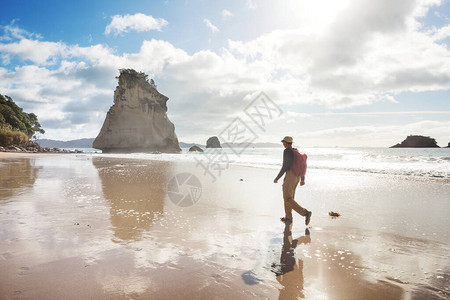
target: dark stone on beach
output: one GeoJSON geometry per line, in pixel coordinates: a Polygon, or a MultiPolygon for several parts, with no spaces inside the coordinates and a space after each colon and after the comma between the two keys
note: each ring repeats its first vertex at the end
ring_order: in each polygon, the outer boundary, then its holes
{"type": "Polygon", "coordinates": [[[417,135],[409,135],[405,140],[400,143],[393,146],[390,148],[439,148],[435,139],[430,137],[423,136],[417,135]]]}
{"type": "Polygon", "coordinates": [[[201,148],[196,145],[193,146],[189,148],[189,152],[203,152],[203,150],[201,148]]]}
{"type": "Polygon", "coordinates": [[[218,138],[219,137],[213,136],[208,139],[206,144],[206,148],[222,148],[220,144],[220,142],[218,138]]]}
{"type": "Polygon", "coordinates": [[[10,152],[31,153],[83,153],[83,151],[79,150],[72,151],[66,150],[62,150],[58,148],[41,147],[37,142],[31,141],[29,141],[21,144],[9,145],[5,147],[0,147],[0,152],[10,152]]]}

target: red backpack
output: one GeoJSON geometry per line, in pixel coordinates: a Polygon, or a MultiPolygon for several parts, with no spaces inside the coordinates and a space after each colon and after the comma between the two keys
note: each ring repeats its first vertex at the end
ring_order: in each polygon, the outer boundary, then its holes
{"type": "Polygon", "coordinates": [[[307,155],[304,153],[300,153],[297,149],[293,148],[293,152],[294,156],[293,164],[291,168],[291,170],[294,174],[296,176],[305,176],[307,167],[307,155]]]}

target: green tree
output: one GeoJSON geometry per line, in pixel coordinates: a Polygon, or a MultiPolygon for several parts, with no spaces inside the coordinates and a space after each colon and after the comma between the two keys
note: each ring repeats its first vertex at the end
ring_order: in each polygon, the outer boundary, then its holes
{"type": "Polygon", "coordinates": [[[34,113],[28,113],[24,112],[22,108],[17,105],[9,96],[4,96],[0,94],[0,128],[7,128],[13,131],[19,131],[26,134],[29,138],[33,137],[36,133],[40,133],[42,134],[46,132],[42,129],[37,117],[34,113]]]}
{"type": "Polygon", "coordinates": [[[46,130],[42,129],[37,117],[34,113],[31,113],[27,114],[30,121],[30,127],[32,134],[36,133],[37,132],[43,134],[46,132],[44,131],[46,130]]]}

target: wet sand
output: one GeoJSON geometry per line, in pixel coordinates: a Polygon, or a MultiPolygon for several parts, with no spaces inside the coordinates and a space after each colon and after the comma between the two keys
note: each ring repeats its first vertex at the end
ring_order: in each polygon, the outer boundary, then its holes
{"type": "Polygon", "coordinates": [[[424,180],[368,174],[345,173],[310,169],[307,175],[307,184],[296,191],[297,202],[313,212],[311,224],[307,228],[302,217],[294,215],[294,224],[288,228],[278,220],[283,214],[281,183],[273,184],[277,170],[230,166],[215,181],[198,166],[189,163],[119,159],[106,156],[65,154],[46,156],[0,156],[0,299],[332,299],[448,299],[450,295],[450,226],[449,215],[450,183],[438,180],[424,180]],[[184,173],[191,174],[199,179],[199,188],[191,189],[181,184],[176,192],[172,179],[184,173]],[[178,196],[190,193],[199,202],[182,208],[178,196]],[[334,219],[327,215],[332,209],[343,215],[334,219]]]}

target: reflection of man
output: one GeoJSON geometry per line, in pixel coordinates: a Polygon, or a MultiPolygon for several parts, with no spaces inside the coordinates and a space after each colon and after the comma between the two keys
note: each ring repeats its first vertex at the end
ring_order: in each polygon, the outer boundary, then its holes
{"type": "Polygon", "coordinates": [[[292,224],[286,224],[284,232],[283,245],[279,265],[272,265],[272,270],[276,275],[276,280],[284,287],[280,290],[279,299],[296,299],[299,297],[304,298],[303,289],[303,262],[300,258],[297,265],[294,250],[298,244],[306,244],[311,242],[309,230],[305,229],[305,235],[293,240],[292,237],[292,224]]]}
{"type": "Polygon", "coordinates": [[[283,164],[278,176],[274,179],[274,183],[277,183],[279,178],[286,172],[283,183],[283,193],[285,213],[285,217],[281,218],[282,222],[288,223],[292,222],[292,208],[301,215],[305,217],[305,224],[308,225],[311,218],[312,212],[302,207],[294,200],[296,188],[300,181],[301,186],[305,184],[306,161],[306,157],[304,161],[300,158],[301,155],[297,149],[292,148],[293,138],[286,135],[281,142],[282,142],[285,149],[283,153],[283,164]]]}

